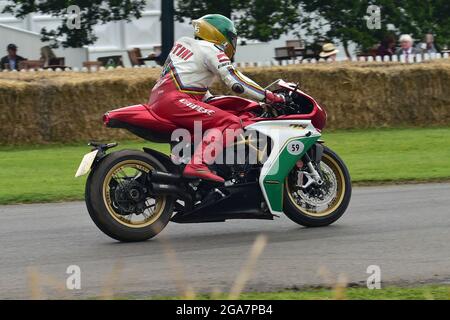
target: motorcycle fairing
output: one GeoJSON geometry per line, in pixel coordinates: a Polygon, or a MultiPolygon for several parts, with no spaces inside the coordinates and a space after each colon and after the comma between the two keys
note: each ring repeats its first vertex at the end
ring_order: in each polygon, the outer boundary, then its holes
{"type": "Polygon", "coordinates": [[[255,130],[271,138],[273,146],[270,154],[267,160],[262,167],[259,179],[259,184],[270,211],[273,214],[279,214],[283,212],[283,201],[284,183],[286,178],[298,160],[302,158],[307,151],[314,145],[321,135],[311,123],[309,120],[278,120],[276,121],[265,121],[252,124],[246,127],[247,130],[255,130]]]}

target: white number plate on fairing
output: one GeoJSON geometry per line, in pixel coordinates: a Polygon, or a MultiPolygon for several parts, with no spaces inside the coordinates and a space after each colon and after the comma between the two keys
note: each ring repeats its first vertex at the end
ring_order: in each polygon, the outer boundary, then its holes
{"type": "Polygon", "coordinates": [[[302,142],[294,140],[288,143],[287,148],[288,152],[292,155],[299,155],[303,152],[304,148],[304,144],[302,142]]]}
{"type": "Polygon", "coordinates": [[[98,150],[96,150],[84,155],[84,156],[77,171],[75,175],[75,177],[79,177],[84,175],[88,173],[91,168],[94,161],[98,152],[98,150]]]}

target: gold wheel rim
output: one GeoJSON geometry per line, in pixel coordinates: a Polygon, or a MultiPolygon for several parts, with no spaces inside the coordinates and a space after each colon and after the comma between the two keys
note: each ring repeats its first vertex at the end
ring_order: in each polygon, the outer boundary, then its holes
{"type": "Polygon", "coordinates": [[[142,171],[147,173],[154,169],[152,166],[145,162],[138,160],[125,160],[113,166],[108,172],[104,180],[102,190],[103,200],[108,212],[115,220],[121,224],[131,228],[144,228],[154,223],[161,215],[165,207],[167,201],[165,196],[161,196],[154,198],[147,197],[146,200],[151,199],[155,201],[154,205],[155,209],[150,216],[145,216],[144,221],[135,222],[131,221],[132,216],[129,220],[125,217],[136,215],[135,213],[131,214],[127,216],[121,215],[114,210],[111,194],[110,182],[119,171],[123,172],[124,168],[133,168],[138,171],[142,171]]]}
{"type": "Polygon", "coordinates": [[[344,174],[342,170],[335,160],[330,156],[328,154],[324,154],[322,160],[332,171],[336,178],[337,188],[336,195],[332,201],[332,205],[328,207],[325,211],[318,212],[314,212],[307,209],[303,207],[294,199],[293,195],[294,191],[291,188],[288,177],[287,177],[285,182],[289,199],[299,211],[305,215],[320,218],[326,217],[336,210],[341,204],[344,198],[346,187],[345,178],[344,174]]]}

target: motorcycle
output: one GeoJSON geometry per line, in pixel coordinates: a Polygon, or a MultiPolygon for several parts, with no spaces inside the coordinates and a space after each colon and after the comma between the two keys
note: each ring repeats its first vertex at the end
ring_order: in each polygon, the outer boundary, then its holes
{"type": "Polygon", "coordinates": [[[286,103],[269,105],[238,97],[230,96],[213,97],[206,102],[210,104],[238,115],[244,124],[245,134],[240,134],[232,144],[223,150],[223,154],[233,159],[232,163],[215,162],[209,165],[210,169],[225,179],[225,183],[221,184],[182,176],[183,169],[192,153],[194,142],[188,139],[173,138],[173,133],[178,128],[169,121],[159,118],[148,105],[136,105],[109,111],[103,117],[104,124],[110,128],[123,128],[140,137],[152,142],[171,143],[171,156],[150,148],[144,147],[142,151],[135,150],[107,151],[117,146],[117,143],[101,143],[91,142],[92,151],[85,155],[76,173],[76,177],[88,174],[85,191],[85,200],[89,214],[97,227],[107,235],[117,240],[126,242],[147,240],[159,234],[170,221],[179,223],[222,222],[232,219],[264,219],[271,220],[283,213],[297,224],[308,227],[318,227],[330,225],[341,217],[349,205],[352,187],[348,169],[340,157],[324,144],[320,134],[326,123],[326,111],[310,96],[301,90],[297,84],[278,80],[266,88],[286,97],[286,103]],[[174,149],[185,150],[178,155],[174,153],[174,149]]]}

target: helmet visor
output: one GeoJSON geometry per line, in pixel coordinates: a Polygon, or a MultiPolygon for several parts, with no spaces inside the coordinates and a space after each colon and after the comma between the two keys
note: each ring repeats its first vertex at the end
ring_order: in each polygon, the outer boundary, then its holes
{"type": "Polygon", "coordinates": [[[227,37],[232,45],[235,50],[237,47],[237,34],[233,33],[234,32],[229,32],[227,35],[227,37]]]}
{"type": "Polygon", "coordinates": [[[226,35],[226,37],[229,43],[226,50],[225,50],[229,58],[232,59],[234,56],[236,51],[237,45],[237,36],[236,34],[232,32],[228,32],[226,35]]]}

